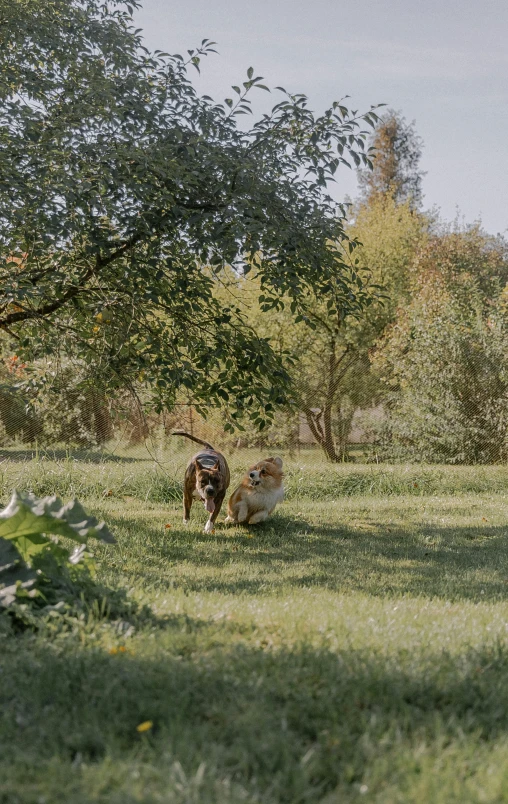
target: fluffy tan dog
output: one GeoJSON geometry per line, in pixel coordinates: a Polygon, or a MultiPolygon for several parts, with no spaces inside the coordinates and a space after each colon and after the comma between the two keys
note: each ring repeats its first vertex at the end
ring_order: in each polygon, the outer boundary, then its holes
{"type": "Polygon", "coordinates": [[[283,500],[284,495],[282,465],[281,457],[271,458],[260,461],[249,469],[238,486],[231,495],[228,505],[228,516],[225,521],[246,524],[255,524],[265,521],[273,511],[277,503],[283,500]]]}

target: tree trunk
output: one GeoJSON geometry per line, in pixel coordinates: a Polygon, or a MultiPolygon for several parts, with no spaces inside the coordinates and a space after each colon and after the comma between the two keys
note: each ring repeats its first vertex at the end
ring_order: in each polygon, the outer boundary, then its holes
{"type": "Polygon", "coordinates": [[[339,458],[336,452],[331,431],[331,411],[322,410],[316,411],[306,407],[303,411],[312,434],[316,441],[323,450],[327,458],[332,462],[338,462],[339,458]],[[324,429],[323,424],[327,426],[325,422],[321,423],[321,418],[325,419],[325,413],[328,420],[328,431],[324,429]]]}
{"type": "Polygon", "coordinates": [[[332,425],[332,411],[338,384],[337,379],[337,371],[338,365],[336,355],[336,342],[334,338],[330,339],[330,351],[328,361],[328,378],[325,402],[323,409],[323,448],[329,460],[333,462],[338,462],[339,458],[335,446],[332,425]]]}
{"type": "Polygon", "coordinates": [[[347,459],[347,440],[351,423],[350,420],[347,431],[340,434],[338,451],[333,432],[333,410],[342,380],[346,375],[349,369],[358,359],[358,355],[351,355],[349,346],[346,346],[341,355],[337,357],[337,341],[335,336],[331,333],[329,344],[328,371],[325,383],[326,389],[324,403],[320,410],[315,410],[308,406],[303,409],[309,427],[314,438],[330,461],[336,463],[347,459]]]}
{"type": "Polygon", "coordinates": [[[112,438],[113,434],[113,424],[109,405],[104,395],[93,390],[91,397],[92,410],[94,419],[95,440],[98,445],[102,445],[112,438]]]}

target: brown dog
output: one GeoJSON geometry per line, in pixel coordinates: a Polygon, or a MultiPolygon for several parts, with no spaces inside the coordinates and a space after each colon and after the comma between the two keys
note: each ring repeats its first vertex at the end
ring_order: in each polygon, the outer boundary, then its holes
{"type": "Polygon", "coordinates": [[[210,444],[183,431],[176,431],[171,434],[185,437],[195,442],[203,445],[206,449],[199,452],[191,458],[187,466],[184,479],[184,524],[188,524],[193,498],[203,501],[205,508],[210,515],[204,529],[205,534],[213,532],[215,522],[220,511],[230,480],[229,468],[223,455],[215,450],[210,444]]]}
{"type": "Polygon", "coordinates": [[[282,483],[282,458],[271,458],[260,461],[249,469],[238,486],[232,494],[228,504],[228,515],[226,522],[249,524],[255,524],[265,521],[273,511],[277,503],[283,500],[284,490],[282,483]]]}

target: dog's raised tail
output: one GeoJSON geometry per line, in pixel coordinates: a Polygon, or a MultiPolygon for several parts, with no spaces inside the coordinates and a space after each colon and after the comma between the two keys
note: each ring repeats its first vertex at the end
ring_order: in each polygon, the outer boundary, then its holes
{"type": "Polygon", "coordinates": [[[212,445],[207,442],[192,435],[184,431],[173,431],[171,435],[183,436],[195,442],[204,446],[208,449],[215,451],[215,449],[212,445]]]}

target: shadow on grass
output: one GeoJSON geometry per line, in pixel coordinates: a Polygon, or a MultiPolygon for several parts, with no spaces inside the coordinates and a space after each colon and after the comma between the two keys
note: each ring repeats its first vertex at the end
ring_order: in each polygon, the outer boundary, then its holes
{"type": "MultiPolygon", "coordinates": [[[[13,804],[42,800],[29,796],[28,778],[39,796],[57,763],[66,768],[64,785],[49,799],[54,802],[92,801],[123,802],[153,800],[149,798],[130,798],[130,787],[134,782],[129,767],[151,767],[150,791],[158,777],[162,796],[170,762],[180,762],[186,774],[193,774],[205,762],[205,789],[208,777],[218,780],[232,779],[250,793],[248,801],[291,802],[317,801],[330,790],[351,791],[375,761],[385,763],[387,777],[402,753],[422,744],[443,765],[455,762],[449,748],[443,758],[442,747],[458,740],[483,747],[508,732],[508,655],[503,647],[484,648],[461,656],[460,661],[444,652],[427,657],[426,665],[411,663],[406,652],[387,658],[350,650],[332,652],[326,647],[271,650],[243,642],[236,626],[175,617],[165,625],[160,653],[154,640],[143,645],[152,654],[142,659],[128,653],[114,655],[74,643],[63,652],[56,646],[13,640],[1,653],[0,732],[3,800],[13,804]],[[106,774],[119,766],[115,781],[95,788],[97,797],[83,798],[81,786],[91,782],[105,759],[106,774]],[[137,726],[148,721],[153,724],[144,735],[137,732],[137,726]],[[76,784],[82,793],[74,798],[66,786],[76,784]]],[[[418,776],[420,761],[415,755],[403,771],[418,776]]],[[[217,801],[206,789],[203,799],[182,797],[181,801],[217,801]]],[[[468,773],[464,763],[453,773],[468,773]]]]}
{"type": "MultiPolygon", "coordinates": [[[[217,591],[229,594],[244,593],[253,594],[272,593],[292,587],[319,587],[341,592],[359,591],[378,596],[407,594],[413,596],[440,597],[451,600],[498,600],[508,598],[508,544],[505,527],[470,527],[422,525],[409,529],[370,522],[368,533],[360,527],[333,527],[317,526],[278,515],[268,524],[258,527],[250,539],[252,531],[223,528],[213,536],[174,528],[170,535],[143,523],[142,530],[144,538],[125,545],[131,555],[125,569],[150,588],[182,587],[188,591],[217,591]]],[[[133,518],[118,520],[118,524],[130,533],[140,535],[140,521],[133,518]]],[[[116,517],[109,515],[108,520],[113,528],[116,517]]]]}
{"type": "Polygon", "coordinates": [[[81,461],[85,463],[138,463],[146,458],[140,458],[120,456],[104,451],[84,449],[44,448],[21,448],[17,449],[0,449],[0,460],[6,460],[14,462],[27,462],[36,459],[42,459],[54,461],[63,461],[68,459],[81,461]]]}

